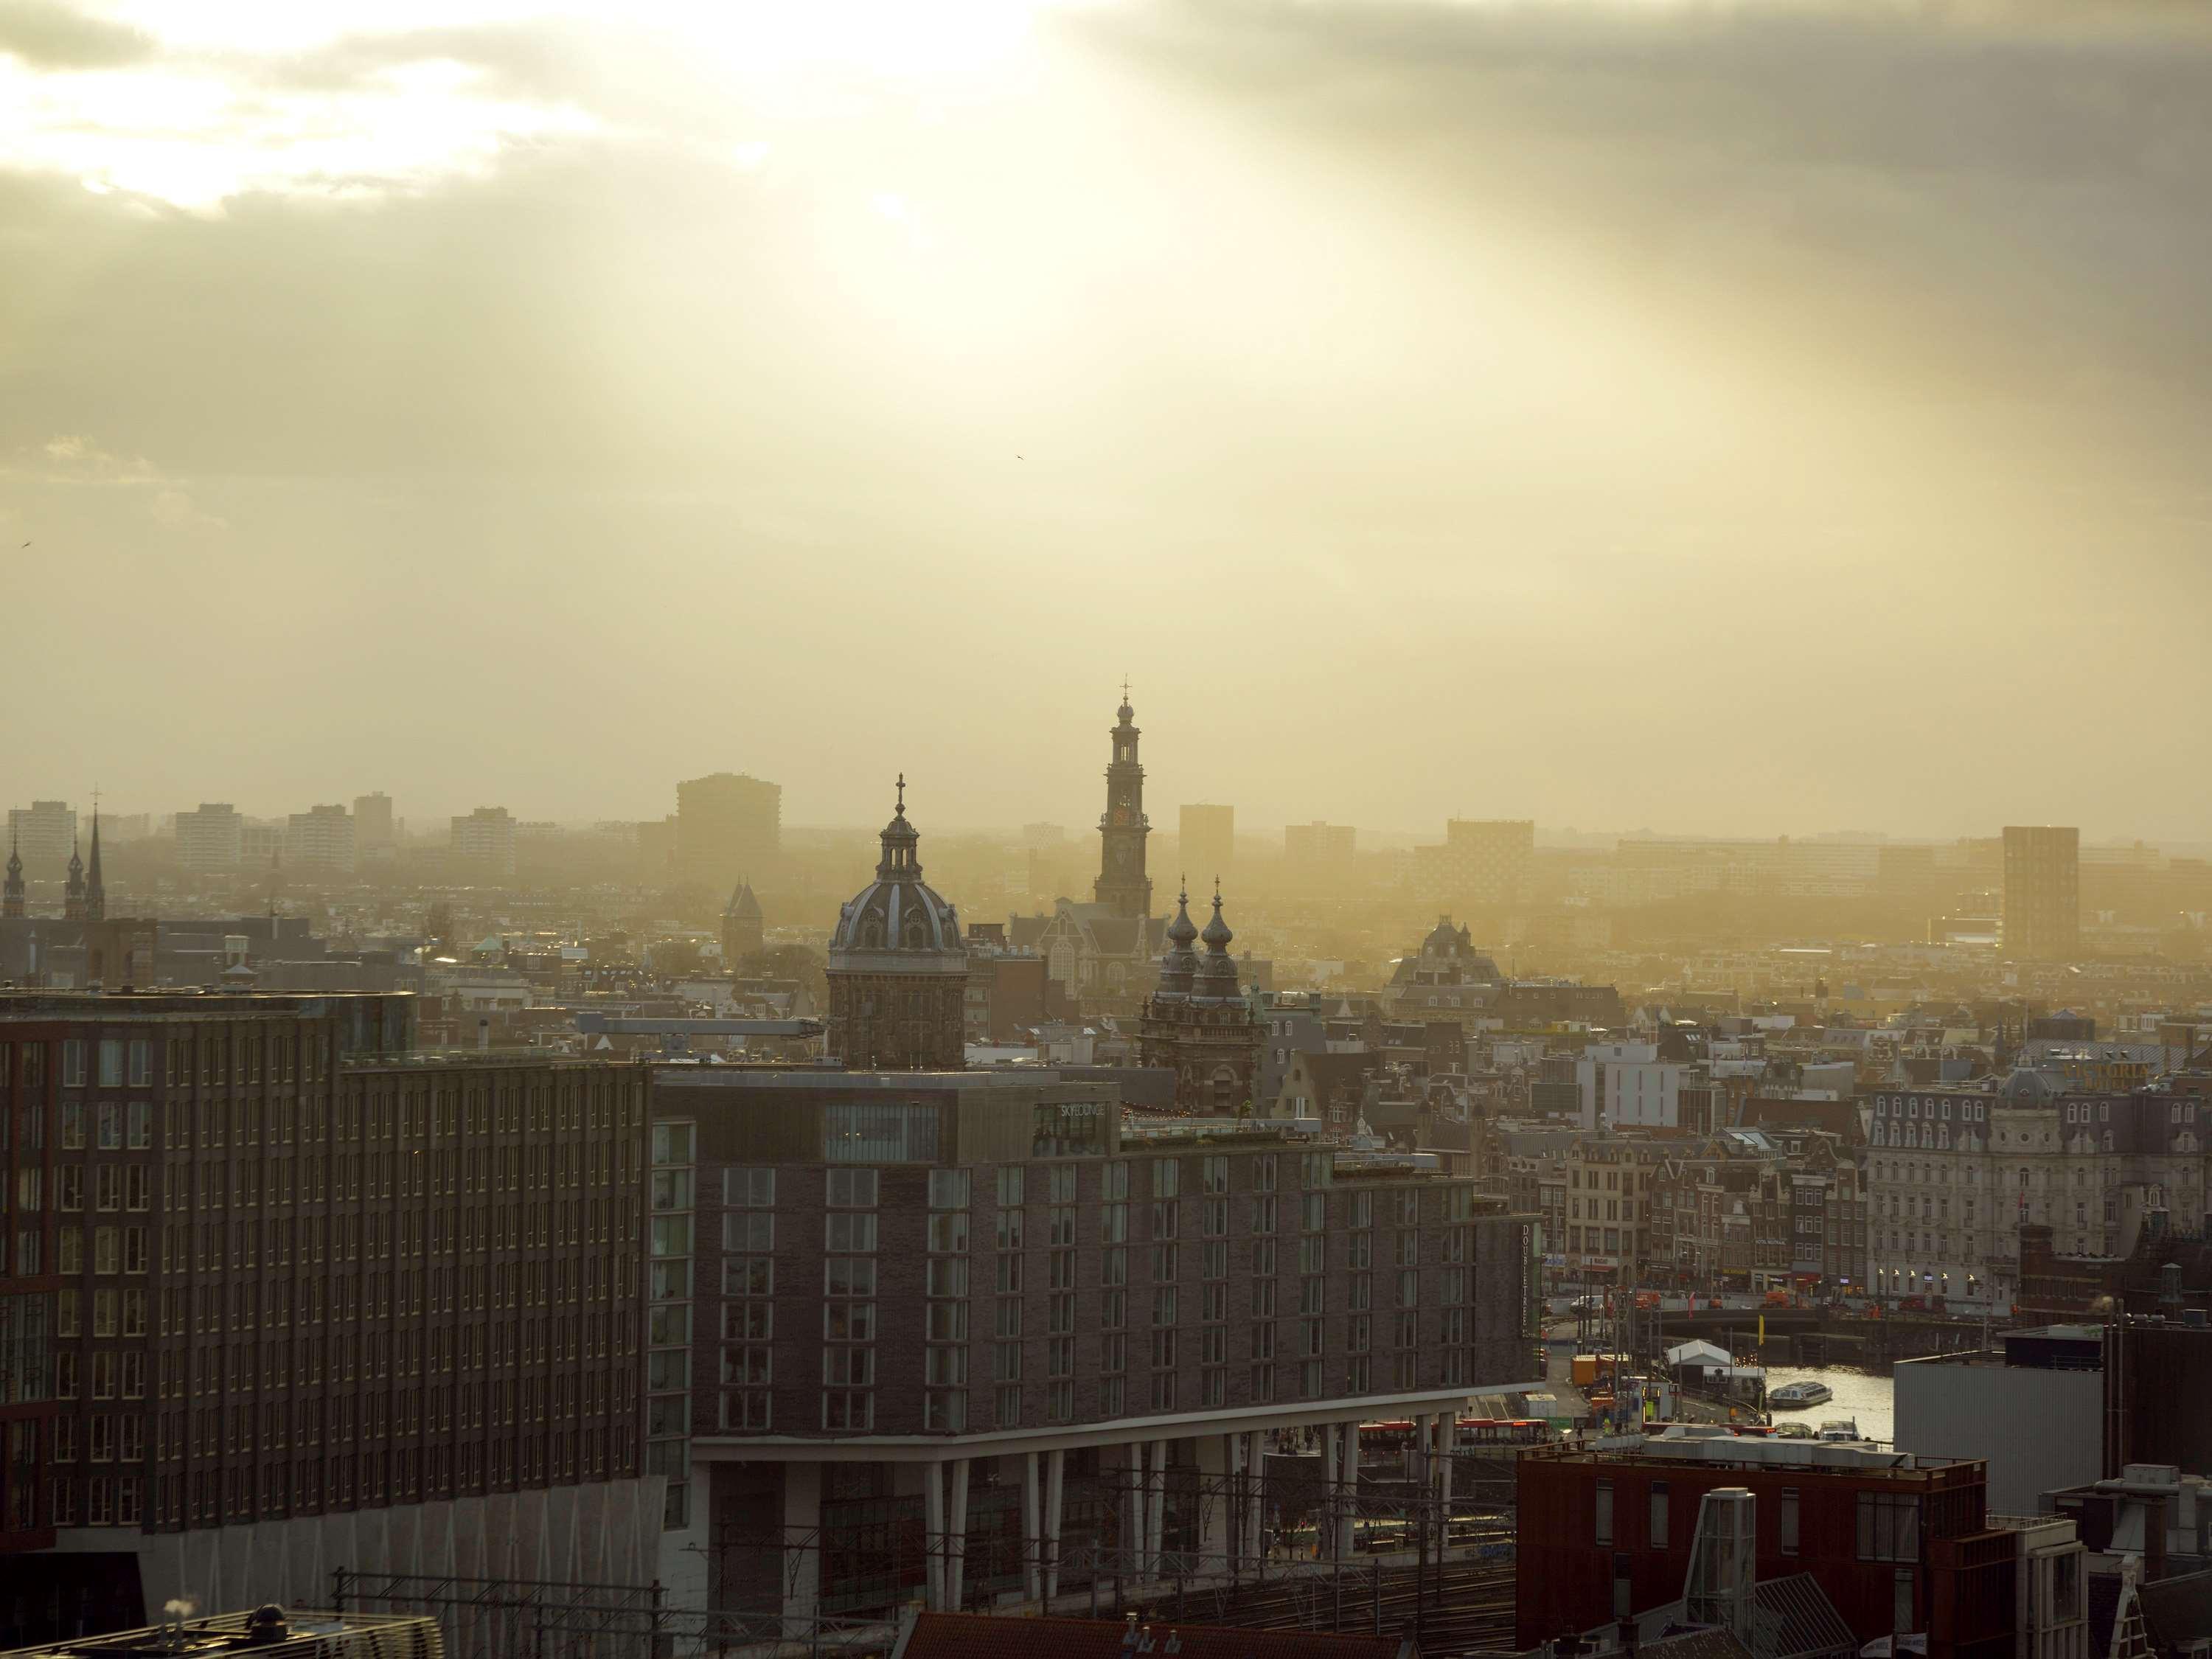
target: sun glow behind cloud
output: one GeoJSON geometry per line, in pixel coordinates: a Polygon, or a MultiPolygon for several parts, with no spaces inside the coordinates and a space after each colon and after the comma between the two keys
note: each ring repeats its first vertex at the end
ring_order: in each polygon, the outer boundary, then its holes
{"type": "MultiPolygon", "coordinates": [[[[218,0],[185,6],[129,0],[83,15],[127,32],[140,48],[105,63],[40,66],[0,46],[0,167],[75,176],[88,187],[202,211],[250,191],[355,199],[419,189],[444,176],[479,174],[512,146],[606,136],[649,141],[658,137],[652,118],[630,110],[623,119],[441,54],[449,40],[493,48],[530,30],[560,29],[569,50],[586,57],[596,37],[716,83],[730,112],[757,121],[828,123],[872,115],[885,99],[926,107],[1000,95],[1019,79],[1033,18],[1047,0],[963,0],[931,5],[870,0],[623,5],[518,0],[317,5],[218,0]],[[367,53],[367,61],[329,64],[346,52],[367,53]]],[[[762,166],[766,142],[747,131],[732,141],[729,154],[742,169],[762,166]]]]}

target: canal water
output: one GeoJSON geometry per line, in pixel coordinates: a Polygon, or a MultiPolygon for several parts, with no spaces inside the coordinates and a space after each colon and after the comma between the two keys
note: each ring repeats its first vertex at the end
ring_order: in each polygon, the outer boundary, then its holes
{"type": "Polygon", "coordinates": [[[1802,1409],[1773,1410],[1773,1421],[1801,1420],[1817,1431],[1821,1422],[1839,1418],[1853,1419],[1862,1437],[1886,1442],[1893,1440],[1893,1387],[1891,1376],[1844,1367],[1775,1366],[1768,1368],[1766,1382],[1769,1393],[1790,1382],[1807,1379],[1824,1383],[1833,1391],[1833,1400],[1802,1409]]]}

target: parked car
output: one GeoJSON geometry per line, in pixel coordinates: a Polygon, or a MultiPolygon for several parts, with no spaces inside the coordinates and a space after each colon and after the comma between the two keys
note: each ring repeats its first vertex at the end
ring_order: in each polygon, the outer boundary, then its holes
{"type": "Polygon", "coordinates": [[[1780,1290],[1769,1290],[1765,1295],[1762,1305],[1766,1308],[1787,1308],[1793,1304],[1790,1291],[1780,1290]]]}
{"type": "Polygon", "coordinates": [[[1593,1314],[1603,1312],[1605,1304],[1604,1298],[1598,1294],[1585,1294],[1573,1299],[1570,1304],[1570,1312],[1577,1314],[1593,1314]]]}
{"type": "Polygon", "coordinates": [[[1902,1298],[1895,1304],[1899,1312],[1921,1312],[1928,1310],[1928,1303],[1925,1297],[1916,1295],[1902,1298]]]}

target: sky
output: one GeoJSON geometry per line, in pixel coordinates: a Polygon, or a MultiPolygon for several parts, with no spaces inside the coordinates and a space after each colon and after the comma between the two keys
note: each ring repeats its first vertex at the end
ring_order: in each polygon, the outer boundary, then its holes
{"type": "Polygon", "coordinates": [[[2197,842],[2212,819],[2212,14],[2188,0],[11,0],[0,11],[0,542],[9,609],[0,792],[165,812],[209,798],[270,813],[384,787],[418,820],[495,802],[532,819],[657,816],[681,776],[732,769],[781,781],[788,823],[874,823],[900,770],[924,827],[1088,819],[1122,676],[1133,683],[1156,823],[1183,800],[1231,801],[1246,825],[1319,819],[1432,832],[1451,814],[1709,833],[1982,834],[2011,821],[2197,842]]]}

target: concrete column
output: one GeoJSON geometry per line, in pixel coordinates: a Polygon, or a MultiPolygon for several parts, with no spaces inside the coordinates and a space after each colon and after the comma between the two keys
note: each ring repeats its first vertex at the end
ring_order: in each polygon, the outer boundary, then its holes
{"type": "Polygon", "coordinates": [[[1411,1419],[1413,1430],[1406,1460],[1405,1474],[1410,1480],[1424,1479],[1427,1467],[1427,1455],[1433,1430],[1434,1414],[1414,1414],[1411,1419]]]}
{"type": "Polygon", "coordinates": [[[1043,1594],[1045,1544],[1042,1528],[1040,1454],[1032,1450],[1024,1455],[1024,1474],[1022,1540],[1025,1599],[1039,1601],[1043,1594]]]}
{"type": "Polygon", "coordinates": [[[787,1639],[805,1639],[817,1614],[822,1553],[820,1534],[822,1465],[812,1462],[790,1462],[782,1466],[783,1613],[787,1639]]]}
{"type": "Polygon", "coordinates": [[[1048,1602],[1059,1593],[1060,1547],[1062,1522],[1065,1464],[1065,1451],[1056,1449],[1047,1454],[1042,1524],[1043,1557],[1043,1595],[1048,1602]]]}
{"type": "Polygon", "coordinates": [[[1266,1499],[1265,1461],[1266,1442],[1264,1431],[1255,1431],[1245,1434],[1246,1448],[1243,1462],[1247,1471],[1248,1505],[1244,1519],[1247,1553],[1257,1561],[1266,1553],[1266,1499]]]}
{"type": "Polygon", "coordinates": [[[1132,1577],[1141,1576],[1143,1560],[1146,1517],[1148,1508],[1145,1476],[1146,1453],[1144,1442],[1129,1442],[1124,1448],[1122,1516],[1118,1540],[1124,1571],[1132,1577]]]}
{"type": "Polygon", "coordinates": [[[926,1591],[927,1605],[932,1611],[946,1611],[945,1570],[947,1558],[945,1485],[944,1463],[930,1462],[926,1468],[925,1510],[926,1562],[926,1591]]]}
{"type": "Polygon", "coordinates": [[[1151,1443],[1146,1510],[1146,1575],[1156,1578],[1162,1571],[1164,1539],[1164,1504],[1169,1443],[1164,1439],[1151,1443]]]}
{"type": "Polygon", "coordinates": [[[1353,1555],[1355,1534],[1353,1521],[1358,1490],[1359,1449],[1357,1421],[1342,1425],[1340,1431],[1342,1462],[1340,1477],[1342,1498],[1339,1522],[1340,1533],[1338,1559],[1347,1559],[1353,1555]]]}
{"type": "Polygon", "coordinates": [[[1199,1549],[1202,1559],[1198,1571],[1204,1575],[1227,1571],[1241,1532],[1238,1504],[1240,1484],[1236,1479],[1237,1456],[1242,1437],[1235,1434],[1200,1436],[1194,1443],[1200,1480],[1199,1549]]]}
{"type": "Polygon", "coordinates": [[[964,1589],[964,1555],[967,1531],[970,1461],[963,1458],[952,1461],[947,1517],[948,1540],[946,1593],[947,1610],[957,1611],[962,1604],[964,1589]]]}
{"type": "Polygon", "coordinates": [[[1437,1473],[1434,1486],[1438,1496],[1439,1554],[1449,1541],[1449,1529],[1455,1460],[1456,1422],[1455,1413],[1447,1413],[1440,1415],[1437,1437],[1437,1473]]]}
{"type": "Polygon", "coordinates": [[[1322,1425],[1320,1473],[1322,1500],[1316,1520],[1316,1534],[1319,1553],[1326,1557],[1337,1550],[1341,1534],[1335,1522],[1340,1508],[1339,1485],[1341,1461],[1340,1425],[1333,1423],[1322,1425]]]}

